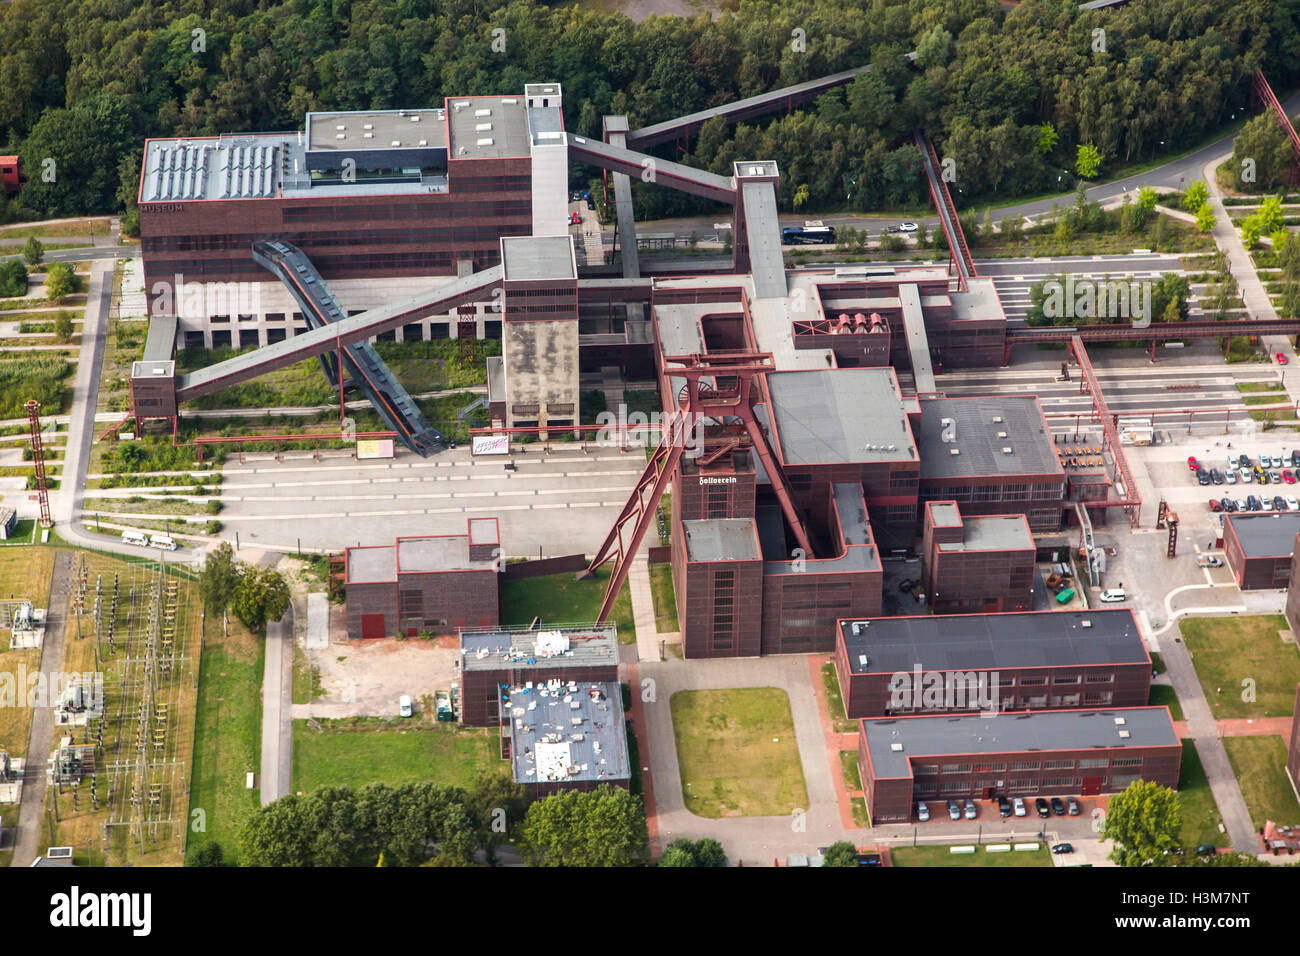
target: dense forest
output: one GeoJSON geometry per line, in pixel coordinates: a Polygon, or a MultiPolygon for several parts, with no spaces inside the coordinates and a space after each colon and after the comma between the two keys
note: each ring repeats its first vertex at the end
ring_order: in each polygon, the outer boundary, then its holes
{"type": "MultiPolygon", "coordinates": [[[[786,116],[734,127],[711,122],[692,143],[686,161],[725,172],[735,158],[774,158],[782,165],[784,207],[874,209],[922,199],[919,158],[908,134],[919,124],[956,163],[957,187],[968,201],[1061,187],[1069,189],[1077,146],[1094,143],[1107,166],[1147,160],[1194,144],[1245,106],[1250,74],[1263,67],[1278,90],[1289,89],[1300,68],[1300,5],[1286,0],[1148,0],[1105,11],[1080,12],[1073,0],[1028,0],[1006,13],[992,0],[738,0],[718,18],[654,18],[635,24],[626,17],[530,0],[18,0],[0,7],[0,147],[20,153],[30,182],[22,198],[28,214],[52,215],[128,208],[136,189],[143,137],[299,128],[306,110],[425,106],[451,95],[515,92],[526,82],[554,79],[564,84],[566,123],[572,132],[599,135],[602,114],[625,112],[634,127],[870,61],[873,73],[786,116]],[[910,49],[918,53],[914,66],[901,59],[910,49]],[[53,183],[41,177],[53,159],[53,183]]],[[[690,208],[694,200],[638,184],[638,214],[653,216],[690,208]]]]}

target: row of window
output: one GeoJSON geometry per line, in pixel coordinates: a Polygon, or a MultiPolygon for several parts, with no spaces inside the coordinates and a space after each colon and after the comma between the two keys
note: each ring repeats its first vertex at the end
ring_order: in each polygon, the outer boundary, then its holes
{"type": "MultiPolygon", "coordinates": [[[[1039,760],[1029,759],[1006,762],[931,764],[913,764],[913,774],[918,777],[954,774],[1019,772],[1044,770],[1127,769],[1140,768],[1144,759],[1140,757],[1113,756],[1092,758],[1039,760]]],[[[995,785],[981,781],[979,786],[990,786],[995,785]]]]}

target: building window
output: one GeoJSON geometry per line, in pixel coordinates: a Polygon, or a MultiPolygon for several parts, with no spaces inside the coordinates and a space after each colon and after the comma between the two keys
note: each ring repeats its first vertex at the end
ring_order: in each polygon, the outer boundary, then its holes
{"type": "Polygon", "coordinates": [[[1089,769],[1107,768],[1110,762],[1109,758],[1087,758],[1079,760],[1078,766],[1080,770],[1089,769]]]}

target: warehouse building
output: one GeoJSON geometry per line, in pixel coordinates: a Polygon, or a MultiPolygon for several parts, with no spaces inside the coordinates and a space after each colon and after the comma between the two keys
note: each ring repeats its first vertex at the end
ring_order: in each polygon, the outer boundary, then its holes
{"type": "Polygon", "coordinates": [[[1293,719],[1291,727],[1287,766],[1287,770],[1294,792],[1300,801],[1300,685],[1298,685],[1296,701],[1293,712],[1293,719]]]}
{"type": "Polygon", "coordinates": [[[1087,710],[1068,710],[950,716],[916,716],[860,721],[858,763],[872,825],[909,822],[916,800],[1089,795],[1120,792],[1138,778],[1177,789],[1183,749],[1166,706],[1087,710]]]}
{"type": "Polygon", "coordinates": [[[422,633],[449,634],[466,627],[491,628],[499,622],[500,535],[497,518],[468,519],[466,534],[398,538],[393,546],[355,546],[345,550],[346,614],[348,639],[374,639],[402,635],[410,637],[422,633]]]}
{"type": "Polygon", "coordinates": [[[1028,611],[1032,606],[1036,548],[1025,515],[1002,515],[965,518],[956,502],[926,502],[921,551],[923,589],[930,607],[937,614],[983,612],[1028,611]]]}
{"type": "Polygon", "coordinates": [[[1226,562],[1241,590],[1286,588],[1291,581],[1292,559],[1296,537],[1300,530],[1300,513],[1271,512],[1256,514],[1230,514],[1225,516],[1223,537],[1226,562]]]}
{"type": "MultiPolygon", "coordinates": [[[[151,314],[175,314],[180,320],[181,347],[248,347],[276,342],[307,329],[293,299],[249,254],[253,241],[277,239],[293,243],[312,260],[347,313],[355,314],[499,263],[502,236],[564,236],[568,229],[567,150],[559,84],[529,84],[522,95],[448,98],[440,108],[308,113],[303,131],[146,140],[138,198],[145,283],[151,314]]],[[[472,315],[433,316],[384,335],[403,340],[457,337],[463,321],[472,322],[477,337],[501,335],[500,317],[481,307],[472,315]]]]}
{"type": "Polygon", "coordinates": [[[1079,611],[883,617],[838,621],[835,663],[846,714],[851,720],[920,712],[993,710],[1008,711],[1094,707],[1133,707],[1148,704],[1152,666],[1131,608],[1079,611]]]}
{"type": "Polygon", "coordinates": [[[466,725],[500,727],[502,756],[511,762],[513,779],[539,798],[562,789],[590,790],[602,784],[629,787],[631,772],[622,699],[618,681],[618,642],[614,625],[564,626],[549,629],[499,628],[463,631],[459,637],[464,690],[462,720],[466,725]]]}

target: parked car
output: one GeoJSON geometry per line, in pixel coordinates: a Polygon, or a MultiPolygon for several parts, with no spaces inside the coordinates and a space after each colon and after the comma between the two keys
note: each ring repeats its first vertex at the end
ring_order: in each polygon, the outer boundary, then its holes
{"type": "Polygon", "coordinates": [[[1235,454],[1229,454],[1227,457],[1227,467],[1229,471],[1234,471],[1240,467],[1239,460],[1239,456],[1235,454]]]}
{"type": "Polygon", "coordinates": [[[1296,476],[1293,470],[1289,468],[1285,468],[1282,472],[1283,481],[1288,484],[1296,484],[1296,476]]]}
{"type": "Polygon", "coordinates": [[[1035,809],[1039,818],[1048,818],[1051,814],[1050,807],[1048,801],[1044,798],[1040,797],[1035,800],[1035,809]]]}
{"type": "Polygon", "coordinates": [[[1253,473],[1250,469],[1243,467],[1239,469],[1238,475],[1242,483],[1250,483],[1253,478],[1253,473]]]}
{"type": "Polygon", "coordinates": [[[1249,510],[1248,502],[1245,499],[1239,498],[1235,500],[1235,506],[1234,510],[1240,512],[1244,512],[1249,510]]]}
{"type": "Polygon", "coordinates": [[[1209,474],[1205,469],[1201,468],[1196,473],[1197,480],[1200,485],[1209,485],[1211,481],[1209,474]]]}
{"type": "Polygon", "coordinates": [[[1273,496],[1272,503],[1272,508],[1276,511],[1283,511],[1287,510],[1285,499],[1281,495],[1273,496]]]}
{"type": "Polygon", "coordinates": [[[1216,468],[1212,468],[1210,471],[1210,477],[1213,484],[1218,485],[1225,483],[1222,473],[1216,468]]]}
{"type": "Polygon", "coordinates": [[[1217,556],[1211,555],[1204,555],[1199,558],[1197,563],[1200,568],[1217,568],[1223,566],[1223,560],[1217,556]]]}
{"type": "Polygon", "coordinates": [[[1208,506],[1212,512],[1219,512],[1223,510],[1223,506],[1219,499],[1208,499],[1208,506]]]}
{"type": "Polygon", "coordinates": [[[1060,797],[1052,797],[1050,803],[1053,814],[1060,816],[1066,814],[1066,808],[1060,797]]]}
{"type": "Polygon", "coordinates": [[[1056,855],[1062,855],[1074,853],[1074,847],[1069,843],[1059,843],[1051,846],[1051,852],[1056,855]]]}
{"type": "Polygon", "coordinates": [[[1217,854],[1218,850],[1214,845],[1208,844],[1200,844],[1195,847],[1195,854],[1199,856],[1205,856],[1217,854]]]}
{"type": "Polygon", "coordinates": [[[1238,480],[1237,472],[1231,468],[1224,471],[1224,477],[1227,484],[1235,484],[1238,480]]]}
{"type": "Polygon", "coordinates": [[[917,802],[917,819],[921,822],[928,822],[930,819],[930,814],[926,803],[922,802],[917,802]]]}
{"type": "Polygon", "coordinates": [[[962,817],[962,811],[961,807],[955,799],[949,799],[947,802],[947,808],[950,820],[960,820],[962,817]]]}
{"type": "Polygon", "coordinates": [[[1117,603],[1127,600],[1127,596],[1123,587],[1117,587],[1119,588],[1103,590],[1099,596],[1099,600],[1104,603],[1117,603]]]}
{"type": "Polygon", "coordinates": [[[1275,469],[1269,472],[1270,483],[1279,484],[1283,483],[1280,471],[1275,469]]]}
{"type": "Polygon", "coordinates": [[[1277,364],[1282,365],[1288,364],[1287,356],[1282,352],[1280,351],[1276,353],[1276,358],[1277,364]]]}
{"type": "Polygon", "coordinates": [[[1249,511],[1258,511],[1262,510],[1262,505],[1260,499],[1254,495],[1249,495],[1246,500],[1249,511]]]}
{"type": "Polygon", "coordinates": [[[1008,799],[1004,797],[998,797],[998,804],[1000,816],[1005,819],[1012,815],[1012,808],[1008,799]]]}
{"type": "Polygon", "coordinates": [[[1290,463],[1293,468],[1300,469],[1300,449],[1296,449],[1291,452],[1290,459],[1290,463]]]}
{"type": "Polygon", "coordinates": [[[570,217],[570,225],[580,225],[582,222],[581,214],[577,212],[573,212],[570,217]]]}
{"type": "Polygon", "coordinates": [[[1229,513],[1234,512],[1237,510],[1235,499],[1226,497],[1221,500],[1222,510],[1229,513]]]}
{"type": "Polygon", "coordinates": [[[403,718],[408,718],[413,716],[413,707],[412,698],[408,695],[401,695],[399,698],[399,715],[403,718]]]}
{"type": "Polygon", "coordinates": [[[919,227],[917,223],[910,221],[905,221],[899,224],[899,231],[906,233],[910,233],[918,231],[919,227]]]}
{"type": "Polygon", "coordinates": [[[1023,817],[1027,815],[1027,809],[1023,799],[1019,797],[1015,797],[1013,800],[1013,810],[1016,817],[1023,817]]]}
{"type": "Polygon", "coordinates": [[[965,802],[964,814],[965,819],[972,820],[978,818],[978,808],[974,800],[968,799],[965,802]]]}
{"type": "Polygon", "coordinates": [[[1300,510],[1300,503],[1294,495],[1288,495],[1283,498],[1288,510],[1291,511],[1300,510]]]}
{"type": "Polygon", "coordinates": [[[1189,456],[1187,461],[1190,472],[1195,472],[1199,470],[1199,464],[1195,456],[1189,456]]]}

